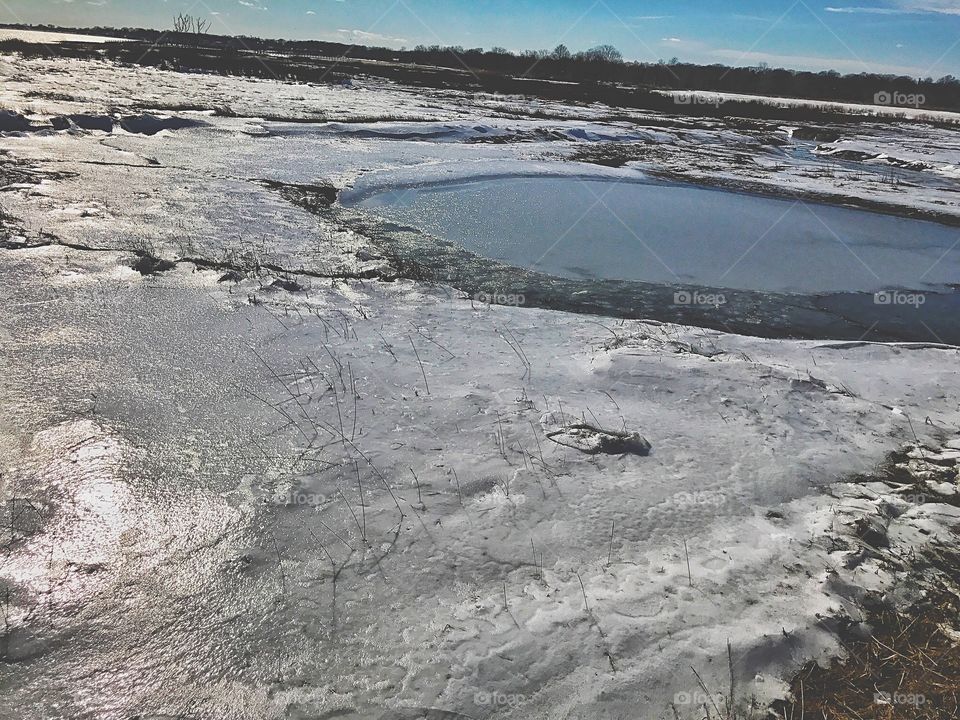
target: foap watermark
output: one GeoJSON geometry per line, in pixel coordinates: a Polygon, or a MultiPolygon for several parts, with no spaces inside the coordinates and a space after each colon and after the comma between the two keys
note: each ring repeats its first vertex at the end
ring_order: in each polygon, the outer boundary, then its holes
{"type": "Polygon", "coordinates": [[[880,691],[874,694],[874,704],[881,705],[906,705],[918,708],[927,702],[924,694],[895,692],[891,693],[883,691],[880,691]]]}
{"type": "Polygon", "coordinates": [[[491,93],[483,92],[471,93],[471,98],[476,101],[493,101],[509,103],[523,103],[534,99],[529,96],[520,94],[507,94],[495,92],[491,93]]]}
{"type": "Polygon", "coordinates": [[[526,302],[525,295],[514,293],[507,293],[499,291],[480,291],[474,295],[474,300],[488,305],[521,306],[526,302]]]}
{"type": "Polygon", "coordinates": [[[479,706],[500,706],[517,707],[525,701],[526,696],[518,693],[506,693],[498,691],[477,691],[474,696],[474,703],[479,706]]]}
{"type": "Polygon", "coordinates": [[[920,293],[909,293],[901,291],[891,290],[874,293],[874,304],[886,306],[911,306],[916,309],[923,305],[926,301],[925,295],[920,293]]]}
{"type": "Polygon", "coordinates": [[[274,503],[280,505],[317,507],[326,503],[328,499],[326,495],[319,493],[311,493],[300,491],[289,491],[287,492],[279,492],[272,495],[271,498],[274,503]]]}
{"type": "Polygon", "coordinates": [[[726,297],[720,293],[710,293],[697,290],[682,290],[674,292],[674,304],[680,306],[719,307],[727,303],[726,297]]]}
{"type": "Polygon", "coordinates": [[[523,109],[530,112],[536,112],[542,110],[545,105],[543,101],[535,97],[526,95],[478,92],[471,94],[472,101],[480,103],[491,103],[495,105],[520,106],[523,109]]]}
{"type": "Polygon", "coordinates": [[[692,705],[698,707],[712,704],[718,706],[723,703],[723,697],[721,694],[711,695],[699,691],[689,692],[682,691],[675,694],[673,702],[676,706],[692,705]]]}
{"type": "Polygon", "coordinates": [[[920,93],[906,93],[898,91],[894,91],[882,90],[874,94],[874,102],[876,105],[918,108],[926,104],[926,96],[920,93]]]}
{"type": "Polygon", "coordinates": [[[715,95],[693,92],[678,92],[673,95],[674,101],[676,105],[684,105],[713,106],[718,108],[727,101],[725,98],[719,95],[715,95]]]}
{"type": "Polygon", "coordinates": [[[676,504],[678,508],[691,508],[695,507],[714,508],[719,508],[727,503],[727,497],[724,493],[717,491],[697,491],[693,492],[683,492],[675,494],[672,499],[676,504]]]}
{"type": "Polygon", "coordinates": [[[269,470],[263,475],[245,473],[239,480],[238,489],[243,493],[261,503],[282,506],[295,506],[318,507],[334,500],[337,496],[314,492],[287,486],[274,470],[269,470]]]}

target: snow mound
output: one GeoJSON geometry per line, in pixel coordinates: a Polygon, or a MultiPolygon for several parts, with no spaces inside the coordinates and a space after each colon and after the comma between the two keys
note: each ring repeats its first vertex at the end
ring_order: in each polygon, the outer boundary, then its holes
{"type": "MultiPolygon", "coordinates": [[[[107,114],[75,113],[74,114],[53,116],[49,121],[51,127],[57,131],[67,131],[75,128],[79,130],[112,133],[117,123],[126,133],[153,136],[165,130],[177,130],[201,126],[202,122],[185,118],[168,116],[164,117],[148,114],[125,116],[117,120],[107,114]]],[[[46,126],[34,126],[26,117],[10,111],[0,111],[0,132],[9,131],[33,131],[50,129],[46,126]]]]}
{"type": "Polygon", "coordinates": [[[445,141],[461,142],[486,137],[502,137],[511,134],[510,130],[495,127],[491,125],[438,123],[426,122],[421,123],[401,122],[376,122],[374,123],[330,123],[323,126],[322,132],[361,139],[445,141]]]}
{"type": "Polygon", "coordinates": [[[121,118],[120,125],[123,130],[133,134],[154,135],[164,130],[176,130],[200,126],[202,123],[184,118],[174,117],[160,117],[148,114],[133,116],[128,116],[121,118]]]}
{"type": "Polygon", "coordinates": [[[108,132],[112,132],[114,125],[114,119],[107,115],[83,114],[73,114],[68,117],[69,121],[73,123],[78,128],[82,130],[108,132]]]}
{"type": "Polygon", "coordinates": [[[546,140],[559,140],[594,143],[607,142],[653,142],[674,139],[667,133],[608,125],[576,122],[543,123],[516,120],[505,124],[494,122],[477,123],[423,122],[390,122],[344,123],[336,122],[324,124],[320,129],[321,133],[370,140],[416,140],[438,142],[464,142],[546,140]]]}
{"type": "Polygon", "coordinates": [[[20,114],[6,110],[0,110],[0,132],[13,132],[29,130],[32,126],[29,120],[20,114]]]}

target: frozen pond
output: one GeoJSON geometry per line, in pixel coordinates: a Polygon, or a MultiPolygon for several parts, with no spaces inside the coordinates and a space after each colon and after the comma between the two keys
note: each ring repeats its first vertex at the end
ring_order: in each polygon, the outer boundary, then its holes
{"type": "Polygon", "coordinates": [[[459,244],[466,250],[507,264],[563,278],[585,280],[600,279],[788,293],[877,292],[893,288],[938,292],[960,281],[960,230],[938,224],[839,207],[658,182],[628,182],[570,177],[513,177],[364,191],[363,184],[342,196],[343,203],[375,212],[385,218],[459,244]]]}

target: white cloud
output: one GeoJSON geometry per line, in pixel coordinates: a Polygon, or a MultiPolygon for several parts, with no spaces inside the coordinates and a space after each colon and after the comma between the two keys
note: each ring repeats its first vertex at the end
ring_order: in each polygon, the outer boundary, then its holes
{"type": "Polygon", "coordinates": [[[960,15],[960,0],[892,0],[892,6],[886,7],[842,6],[837,7],[829,6],[824,8],[826,12],[845,14],[864,14],[887,15],[912,14],[937,14],[960,15]]]}
{"type": "Polygon", "coordinates": [[[709,51],[709,55],[725,63],[742,66],[764,62],[773,67],[796,68],[813,71],[835,70],[842,74],[858,74],[864,72],[882,74],[891,74],[917,77],[930,73],[921,68],[917,67],[872,62],[866,65],[855,58],[833,58],[798,55],[785,55],[752,51],[748,52],[723,48],[709,51]]]}
{"type": "Polygon", "coordinates": [[[898,4],[911,11],[949,14],[960,15],[960,0],[899,0],[898,4]]]}
{"type": "Polygon", "coordinates": [[[858,7],[825,7],[824,10],[829,13],[848,14],[866,14],[893,15],[906,14],[908,11],[902,9],[892,8],[858,7]]]}
{"type": "Polygon", "coordinates": [[[746,51],[730,48],[718,48],[706,42],[690,39],[663,38],[659,45],[665,51],[682,53],[681,60],[705,64],[716,63],[733,66],[754,66],[760,63],[765,63],[771,67],[803,70],[816,72],[834,70],[842,74],[854,74],[865,73],[904,75],[914,77],[930,75],[929,69],[912,66],[874,62],[865,63],[853,57],[825,57],[821,56],[780,54],[758,51],[746,51]]]}
{"type": "Polygon", "coordinates": [[[336,41],[343,42],[347,42],[358,45],[363,44],[369,44],[385,46],[400,46],[408,43],[407,39],[400,37],[393,37],[384,35],[377,33],[353,29],[338,29],[336,32],[336,41]]]}

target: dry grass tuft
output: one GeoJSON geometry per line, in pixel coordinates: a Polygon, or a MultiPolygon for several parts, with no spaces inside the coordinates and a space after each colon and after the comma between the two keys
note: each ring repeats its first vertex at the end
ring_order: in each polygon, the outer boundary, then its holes
{"type": "Polygon", "coordinates": [[[956,591],[960,570],[960,551],[942,547],[923,557],[923,584],[928,586],[922,600],[905,611],[896,609],[876,596],[870,596],[864,604],[864,622],[849,624],[838,634],[848,656],[844,659],[835,659],[825,669],[813,661],[805,664],[791,683],[792,701],[777,704],[774,709],[778,717],[791,720],[954,720],[960,716],[960,598],[956,591]]]}

